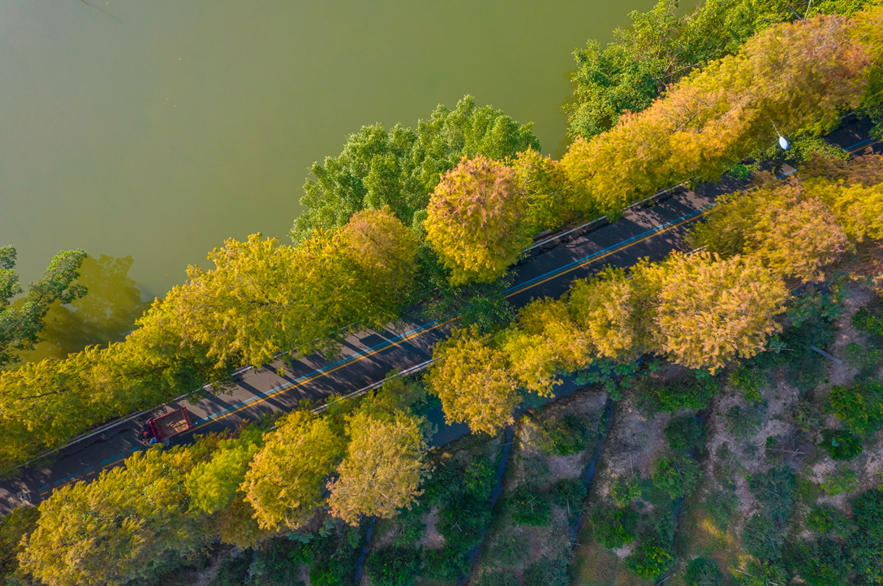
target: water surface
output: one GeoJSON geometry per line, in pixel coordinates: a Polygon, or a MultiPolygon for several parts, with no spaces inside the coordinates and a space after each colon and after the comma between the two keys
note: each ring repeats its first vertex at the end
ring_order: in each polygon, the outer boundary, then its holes
{"type": "Polygon", "coordinates": [[[23,284],[36,279],[58,249],[83,248],[93,255],[135,259],[128,276],[137,282],[144,298],[160,295],[184,280],[188,263],[207,264],[205,253],[228,237],[244,238],[255,231],[287,240],[310,163],[339,153],[347,135],[371,123],[415,125],[441,102],[451,107],[467,93],[525,123],[531,120],[547,154],[561,150],[566,121],[558,108],[571,92],[566,75],[573,66],[572,51],[591,37],[607,42],[614,27],[628,25],[628,11],[650,9],[654,0],[437,0],[261,0],[253,2],[213,0],[0,0],[0,243],[16,245],[23,284]]]}

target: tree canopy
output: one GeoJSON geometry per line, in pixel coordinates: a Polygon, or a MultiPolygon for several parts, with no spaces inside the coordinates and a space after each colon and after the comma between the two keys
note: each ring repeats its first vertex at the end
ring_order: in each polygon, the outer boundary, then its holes
{"type": "MultiPolygon", "coordinates": [[[[366,208],[379,209],[388,205],[394,216],[410,227],[417,212],[427,207],[430,194],[438,183],[441,175],[455,167],[462,157],[481,155],[493,160],[500,160],[530,148],[540,150],[539,142],[532,133],[532,123],[520,125],[502,112],[489,106],[478,108],[473,97],[467,96],[458,102],[453,111],[439,104],[428,120],[420,120],[416,130],[397,125],[387,131],[379,124],[364,127],[358,132],[349,136],[341,154],[336,157],[326,157],[323,166],[316,163],[309,169],[312,177],[307,179],[301,203],[306,210],[296,219],[290,238],[296,243],[309,239],[315,229],[332,230],[344,226],[353,214],[366,208]]],[[[418,215],[417,222],[422,223],[424,216],[418,215]]]]}

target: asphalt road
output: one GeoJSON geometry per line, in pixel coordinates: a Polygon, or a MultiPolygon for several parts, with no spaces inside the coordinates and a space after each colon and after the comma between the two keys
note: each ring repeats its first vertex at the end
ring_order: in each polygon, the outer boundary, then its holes
{"type": "MultiPolygon", "coordinates": [[[[333,359],[312,355],[246,371],[237,377],[235,389],[229,394],[212,395],[193,406],[183,399],[130,419],[108,425],[58,451],[49,464],[30,467],[14,479],[0,483],[0,515],[22,505],[39,503],[56,489],[79,480],[90,481],[103,470],[119,465],[134,452],[147,448],[137,436],[146,420],[179,407],[187,407],[195,428],[171,439],[173,445],[192,441],[193,435],[235,429],[243,422],[277,410],[290,411],[304,398],[320,402],[331,394],[349,394],[381,381],[394,369],[405,370],[430,360],[433,346],[447,335],[452,324],[448,321],[425,321],[415,316],[399,326],[378,332],[361,332],[347,337],[340,356],[333,359]],[[281,376],[275,370],[284,368],[281,376]]],[[[649,204],[634,206],[612,225],[602,220],[537,246],[515,267],[516,279],[506,295],[516,309],[536,298],[562,296],[573,280],[589,276],[607,265],[627,267],[644,257],[658,261],[674,250],[684,250],[684,234],[704,215],[716,196],[739,189],[745,184],[728,179],[716,184],[702,184],[692,191],[679,187],[652,200],[649,204]]],[[[827,140],[849,150],[861,150],[868,142],[869,124],[852,120],[830,135],[827,140]]],[[[442,427],[432,443],[440,445],[468,432],[464,425],[442,427]]],[[[558,388],[559,395],[574,392],[569,383],[558,388]]]]}

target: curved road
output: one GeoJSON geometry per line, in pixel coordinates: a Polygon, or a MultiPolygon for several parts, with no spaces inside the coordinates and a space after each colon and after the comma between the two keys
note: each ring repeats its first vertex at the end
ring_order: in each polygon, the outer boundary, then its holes
{"type": "MultiPolygon", "coordinates": [[[[104,426],[56,452],[50,465],[29,467],[17,478],[0,483],[0,515],[18,506],[39,503],[56,489],[79,480],[91,480],[104,469],[120,465],[127,456],[146,447],[136,436],[145,420],[178,407],[187,407],[194,425],[193,431],[172,438],[173,443],[190,443],[195,433],[219,432],[277,410],[291,411],[303,398],[319,401],[332,394],[347,394],[374,385],[394,369],[414,369],[431,359],[432,346],[449,332],[449,321],[426,321],[412,315],[401,327],[355,334],[346,339],[340,358],[330,360],[313,355],[244,371],[236,377],[236,387],[230,394],[212,395],[192,406],[185,400],[173,402],[152,411],[104,426]],[[281,377],[275,371],[284,368],[281,377]]],[[[516,279],[505,295],[516,309],[539,297],[558,297],[566,292],[572,280],[591,275],[607,265],[628,267],[644,256],[656,261],[683,247],[683,238],[690,226],[703,216],[718,195],[742,188],[746,184],[727,179],[718,184],[702,184],[693,191],[677,188],[627,210],[622,219],[610,224],[603,220],[548,239],[531,248],[528,256],[515,267],[516,279]]],[[[828,137],[829,141],[852,151],[859,151],[872,142],[868,138],[869,123],[852,120],[828,137]]],[[[438,445],[468,432],[463,425],[445,428],[432,442],[438,445]]]]}

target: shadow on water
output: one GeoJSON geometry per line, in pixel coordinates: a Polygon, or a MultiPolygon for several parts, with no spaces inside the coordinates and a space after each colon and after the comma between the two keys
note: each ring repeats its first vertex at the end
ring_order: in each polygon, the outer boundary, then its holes
{"type": "Polygon", "coordinates": [[[134,323],[151,304],[141,301],[141,294],[134,280],[127,275],[134,262],[131,256],[118,258],[102,255],[99,259],[88,257],[83,262],[77,283],[87,286],[88,294],[69,305],[55,304],[50,308],[45,320],[46,326],[41,334],[42,340],[33,351],[19,354],[20,363],[37,361],[49,358],[63,358],[90,345],[106,345],[110,342],[120,341],[134,329],[134,323]]]}

